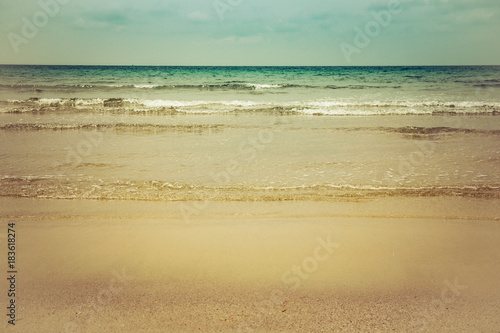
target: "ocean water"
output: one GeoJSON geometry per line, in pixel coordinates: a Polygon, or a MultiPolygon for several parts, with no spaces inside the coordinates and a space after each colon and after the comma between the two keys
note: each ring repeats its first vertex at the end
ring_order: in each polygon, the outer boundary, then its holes
{"type": "Polygon", "coordinates": [[[0,195],[11,197],[124,200],[246,200],[250,201],[313,200],[319,201],[356,200],[381,196],[439,196],[500,197],[500,66],[438,67],[140,67],[86,66],[0,66],[0,195]]]}
{"type": "Polygon", "coordinates": [[[88,111],[119,107],[124,110],[137,112],[170,108],[179,113],[264,112],[281,111],[285,113],[339,115],[432,114],[438,112],[471,113],[495,113],[499,107],[500,67],[105,67],[83,66],[0,66],[0,111],[5,112],[62,107],[67,111],[80,110],[88,111]]]}

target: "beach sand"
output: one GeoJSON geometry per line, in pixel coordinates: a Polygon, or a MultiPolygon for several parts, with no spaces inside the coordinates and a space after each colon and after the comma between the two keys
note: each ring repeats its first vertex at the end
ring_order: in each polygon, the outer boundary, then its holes
{"type": "MultiPolygon", "coordinates": [[[[5,315],[0,327],[7,332],[414,332],[499,332],[500,328],[500,205],[498,200],[444,197],[404,198],[389,197],[357,202],[212,202],[204,204],[184,202],[91,201],[0,198],[2,228],[7,229],[7,222],[15,222],[17,234],[17,318],[15,327],[8,325],[5,315]]],[[[2,305],[7,305],[8,280],[1,279],[2,305]]],[[[3,258],[7,252],[2,245],[3,258]]]]}

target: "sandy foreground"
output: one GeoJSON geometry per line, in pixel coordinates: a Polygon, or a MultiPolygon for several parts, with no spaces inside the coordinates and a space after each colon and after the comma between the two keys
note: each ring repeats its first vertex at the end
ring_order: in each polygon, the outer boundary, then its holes
{"type": "Polygon", "coordinates": [[[0,202],[0,234],[3,276],[7,277],[7,223],[16,222],[16,326],[9,325],[7,315],[9,280],[1,279],[2,332],[496,332],[500,331],[500,203],[495,200],[454,198],[383,198],[358,202],[254,202],[185,203],[44,200],[2,198],[0,202]]]}

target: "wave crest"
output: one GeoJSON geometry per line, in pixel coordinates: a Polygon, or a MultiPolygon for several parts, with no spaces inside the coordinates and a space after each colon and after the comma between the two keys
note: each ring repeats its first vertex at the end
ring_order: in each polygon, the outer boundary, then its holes
{"type": "Polygon", "coordinates": [[[239,100],[174,100],[123,98],[110,98],[106,99],[98,98],[89,99],[71,98],[30,98],[25,100],[6,100],[0,101],[0,112],[7,113],[18,113],[29,112],[33,113],[64,112],[131,113],[154,112],[169,114],[174,113],[216,113],[239,112],[293,114],[335,116],[407,115],[498,115],[500,111],[500,102],[447,102],[431,101],[425,102],[403,101],[380,101],[354,102],[338,100],[322,100],[279,102],[263,102],[239,100]]]}

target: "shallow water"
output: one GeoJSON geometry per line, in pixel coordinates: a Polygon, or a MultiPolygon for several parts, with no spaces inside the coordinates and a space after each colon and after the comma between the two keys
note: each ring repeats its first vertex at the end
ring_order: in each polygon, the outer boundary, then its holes
{"type": "Polygon", "coordinates": [[[1,142],[0,195],[10,197],[158,200],[253,200],[274,201],[302,199],[320,201],[342,200],[378,196],[439,196],[498,197],[500,193],[500,119],[497,115],[500,108],[500,67],[344,68],[329,67],[325,68],[229,68],[0,66],[0,138],[1,142]]]}

